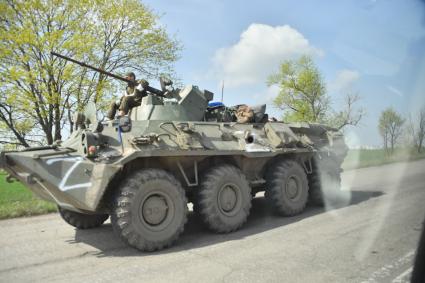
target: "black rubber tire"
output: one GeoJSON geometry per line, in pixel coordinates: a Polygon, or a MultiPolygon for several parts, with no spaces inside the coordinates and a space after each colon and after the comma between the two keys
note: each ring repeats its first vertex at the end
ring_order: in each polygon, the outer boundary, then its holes
{"type": "Polygon", "coordinates": [[[143,251],[153,251],[165,248],[172,245],[183,231],[187,218],[188,209],[185,193],[180,183],[172,174],[160,169],[144,169],[144,170],[136,172],[129,176],[121,185],[114,200],[114,207],[111,216],[111,222],[116,233],[129,245],[143,251]]]}
{"type": "Polygon", "coordinates": [[[306,205],[308,199],[309,189],[307,176],[303,167],[295,160],[281,160],[274,164],[274,166],[269,168],[269,171],[266,175],[267,188],[265,192],[265,197],[271,205],[275,213],[284,216],[293,216],[302,212],[306,205]],[[295,193],[293,197],[290,196],[295,193]]]}
{"type": "Polygon", "coordinates": [[[313,171],[310,175],[308,179],[309,179],[309,185],[310,189],[309,196],[309,203],[314,204],[312,205],[323,206],[324,204],[324,199],[321,187],[320,178],[319,174],[317,171],[313,171]]]}
{"type": "Polygon", "coordinates": [[[322,206],[325,204],[325,201],[334,202],[338,201],[341,185],[341,177],[340,175],[342,171],[338,162],[332,158],[325,158],[321,159],[316,159],[313,163],[313,172],[309,175],[309,179],[310,193],[309,202],[315,205],[322,206]]]}
{"type": "Polygon", "coordinates": [[[209,170],[203,177],[200,187],[197,191],[194,206],[194,210],[200,217],[200,218],[209,229],[215,232],[222,233],[228,233],[239,229],[246,221],[249,215],[251,207],[251,189],[245,176],[237,167],[230,165],[219,165],[209,170]]]}
{"type": "Polygon", "coordinates": [[[72,211],[62,208],[58,206],[58,210],[61,216],[66,222],[72,226],[76,227],[78,229],[88,229],[98,227],[102,225],[109,217],[109,215],[107,214],[85,214],[72,211]]]}

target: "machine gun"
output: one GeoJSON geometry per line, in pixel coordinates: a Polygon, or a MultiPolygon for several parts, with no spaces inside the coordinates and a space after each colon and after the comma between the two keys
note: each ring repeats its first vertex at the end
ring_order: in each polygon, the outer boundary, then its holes
{"type": "MultiPolygon", "coordinates": [[[[58,57],[63,59],[74,63],[86,68],[88,68],[95,71],[108,76],[128,83],[134,83],[134,81],[129,80],[125,78],[98,68],[94,67],[83,62],[81,62],[61,54],[55,52],[51,52],[51,54],[58,57]]],[[[164,92],[158,89],[154,88],[150,86],[146,86],[145,90],[158,96],[164,97],[164,92]]]]}

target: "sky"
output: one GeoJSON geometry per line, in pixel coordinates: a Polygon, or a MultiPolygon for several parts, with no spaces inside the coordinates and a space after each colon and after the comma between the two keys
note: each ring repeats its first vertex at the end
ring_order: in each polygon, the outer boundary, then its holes
{"type": "Polygon", "coordinates": [[[215,101],[221,100],[221,85],[224,80],[224,101],[225,105],[245,104],[252,105],[266,103],[268,115],[280,118],[284,114],[271,103],[279,90],[275,87],[267,87],[267,76],[276,71],[283,60],[295,59],[304,54],[311,55],[323,75],[335,112],[342,108],[344,95],[357,92],[362,99],[357,104],[367,112],[359,126],[345,129],[348,144],[352,147],[361,146],[380,146],[382,142],[378,130],[379,114],[390,106],[406,117],[415,114],[425,102],[425,2],[418,0],[396,0],[284,1],[280,0],[244,1],[239,0],[229,1],[219,0],[211,1],[189,0],[174,1],[156,0],[142,0],[145,4],[161,17],[160,22],[170,34],[176,37],[183,45],[181,57],[175,66],[176,74],[184,84],[193,84],[215,93],[215,101]]]}

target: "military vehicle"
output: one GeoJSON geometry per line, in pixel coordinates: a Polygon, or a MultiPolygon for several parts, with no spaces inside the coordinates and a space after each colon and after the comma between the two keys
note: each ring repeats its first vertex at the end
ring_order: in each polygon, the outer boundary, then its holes
{"type": "MultiPolygon", "coordinates": [[[[268,121],[264,106],[255,108],[249,120],[242,123],[237,122],[237,107],[227,107],[219,103],[211,103],[214,94],[191,84],[181,89],[174,89],[171,81],[161,80],[161,89],[148,88],[140,106],[133,108],[128,115],[112,120],[98,121],[94,104],[89,104],[84,113],[76,114],[77,126],[68,139],[50,146],[29,148],[19,151],[3,151],[0,156],[0,166],[10,174],[9,179],[17,179],[43,199],[56,203],[63,220],[79,229],[86,229],[100,226],[110,217],[113,228],[126,243],[142,251],[154,251],[170,246],[182,232],[187,220],[188,202],[192,202],[194,211],[213,232],[226,233],[237,230],[245,223],[250,212],[252,198],[257,192],[265,191],[265,197],[278,215],[291,216],[301,213],[308,202],[324,202],[324,197],[339,190],[341,165],[347,150],[342,133],[334,129],[320,124],[272,122],[268,121]]],[[[103,71],[81,63],[85,66],[98,71],[103,71]]],[[[127,80],[115,75],[117,79],[127,80]]]]}

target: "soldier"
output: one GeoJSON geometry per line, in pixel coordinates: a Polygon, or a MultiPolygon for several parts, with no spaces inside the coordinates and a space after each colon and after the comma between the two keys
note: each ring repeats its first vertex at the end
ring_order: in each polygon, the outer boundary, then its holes
{"type": "Polygon", "coordinates": [[[129,82],[126,88],[126,91],[122,97],[118,100],[111,103],[108,113],[107,117],[112,120],[115,116],[117,110],[119,110],[118,116],[122,116],[127,115],[130,109],[137,106],[141,106],[141,99],[147,95],[146,89],[149,84],[146,80],[141,80],[137,82],[135,75],[132,71],[126,74],[125,78],[133,82],[129,82]]]}

